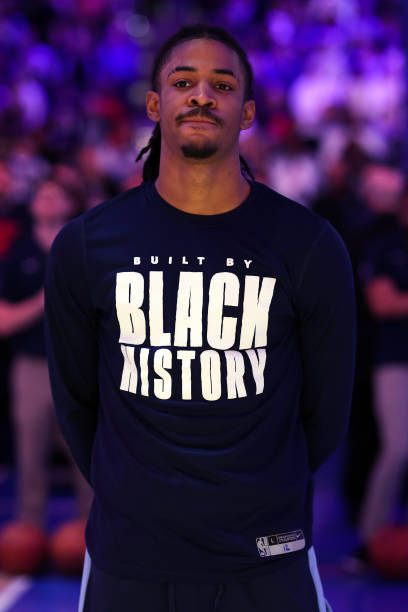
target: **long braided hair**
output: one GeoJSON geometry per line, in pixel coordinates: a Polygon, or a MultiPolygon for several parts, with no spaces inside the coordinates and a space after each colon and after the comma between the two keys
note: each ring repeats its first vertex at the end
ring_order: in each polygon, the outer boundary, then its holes
{"type": "MultiPolygon", "coordinates": [[[[151,77],[151,84],[152,90],[158,92],[160,88],[160,84],[159,77],[161,69],[166,62],[173,48],[179,44],[191,40],[204,38],[220,42],[232,49],[238,56],[245,73],[245,81],[244,100],[252,99],[253,95],[253,74],[252,69],[245,52],[239,44],[224,28],[203,24],[198,24],[183,27],[179,30],[165,42],[159,50],[154,62],[151,77]]],[[[160,124],[157,122],[147,145],[140,152],[136,160],[137,162],[148,152],[150,152],[144,163],[143,170],[143,181],[150,181],[155,180],[159,175],[161,140],[161,133],[160,124]]],[[[239,156],[242,173],[247,175],[254,181],[254,176],[249,166],[243,157],[239,156]]]]}

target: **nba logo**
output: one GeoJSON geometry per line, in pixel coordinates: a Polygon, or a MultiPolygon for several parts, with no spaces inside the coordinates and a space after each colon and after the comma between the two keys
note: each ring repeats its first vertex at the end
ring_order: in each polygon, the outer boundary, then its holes
{"type": "Polygon", "coordinates": [[[268,556],[269,552],[269,547],[267,542],[267,538],[261,537],[256,539],[256,541],[259,553],[261,557],[268,556]]]}

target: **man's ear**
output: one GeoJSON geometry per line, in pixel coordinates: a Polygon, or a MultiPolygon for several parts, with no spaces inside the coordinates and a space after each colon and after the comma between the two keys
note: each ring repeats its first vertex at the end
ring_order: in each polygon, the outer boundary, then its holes
{"type": "Polygon", "coordinates": [[[155,122],[160,122],[160,98],[159,93],[151,90],[149,90],[146,95],[146,109],[148,117],[155,122]]]}
{"type": "Polygon", "coordinates": [[[249,128],[253,125],[255,119],[256,109],[254,100],[247,100],[244,104],[242,112],[240,127],[241,130],[245,130],[249,128]]]}

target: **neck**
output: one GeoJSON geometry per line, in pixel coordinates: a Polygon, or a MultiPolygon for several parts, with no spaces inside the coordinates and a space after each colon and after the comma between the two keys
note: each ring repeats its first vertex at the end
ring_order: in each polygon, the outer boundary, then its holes
{"type": "Polygon", "coordinates": [[[250,186],[241,173],[238,151],[234,158],[223,161],[218,160],[214,163],[207,160],[172,160],[166,155],[161,156],[159,175],[155,183],[156,188],[161,197],[177,208],[189,213],[207,215],[219,214],[234,209],[242,203],[250,192],[250,186]]]}

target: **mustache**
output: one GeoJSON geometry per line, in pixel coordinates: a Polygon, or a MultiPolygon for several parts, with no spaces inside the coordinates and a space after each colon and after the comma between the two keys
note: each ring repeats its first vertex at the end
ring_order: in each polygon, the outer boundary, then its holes
{"type": "Polygon", "coordinates": [[[181,114],[176,117],[176,122],[179,123],[187,119],[196,117],[200,117],[205,118],[215,123],[220,126],[224,125],[224,120],[220,118],[213,114],[208,108],[204,107],[200,108],[196,107],[184,114],[181,114]]]}

